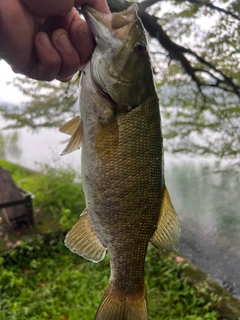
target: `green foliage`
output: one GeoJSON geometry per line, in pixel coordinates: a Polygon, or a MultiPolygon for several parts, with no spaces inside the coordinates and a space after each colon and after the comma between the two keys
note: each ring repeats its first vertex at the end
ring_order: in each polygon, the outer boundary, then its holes
{"type": "Polygon", "coordinates": [[[26,126],[34,130],[35,130],[41,127],[59,127],[66,121],[66,117],[70,117],[75,115],[76,109],[74,106],[78,96],[78,79],[77,75],[70,83],[61,83],[57,81],[47,82],[42,82],[26,78],[26,77],[18,76],[13,81],[14,86],[20,90],[22,94],[30,98],[30,101],[18,106],[1,103],[0,109],[3,113],[4,118],[7,120],[13,121],[12,124],[7,125],[6,128],[16,127],[19,128],[26,126]]]}
{"type": "Polygon", "coordinates": [[[206,301],[202,298],[197,296],[195,290],[185,281],[187,280],[181,278],[181,269],[185,267],[186,264],[177,263],[175,260],[173,255],[165,254],[160,254],[155,248],[150,247],[148,251],[145,270],[146,270],[146,274],[145,278],[150,288],[148,293],[149,313],[150,319],[194,319],[216,319],[216,315],[215,312],[211,312],[214,301],[210,299],[209,305],[206,307],[206,301]],[[171,305],[171,308],[166,312],[164,306],[171,305]],[[160,300],[162,300],[162,307],[159,307],[160,300]]]}
{"type": "Polygon", "coordinates": [[[2,158],[6,157],[7,154],[12,156],[16,158],[17,160],[21,155],[21,150],[18,143],[19,143],[19,133],[16,131],[10,133],[9,132],[4,134],[3,132],[0,132],[0,158],[2,158]]]}
{"type": "MultiPolygon", "coordinates": [[[[108,281],[109,275],[109,263],[108,258],[98,264],[91,263],[70,252],[63,244],[64,235],[60,232],[53,237],[47,236],[38,238],[28,243],[23,243],[18,247],[3,255],[0,259],[1,268],[0,279],[1,294],[0,307],[0,319],[29,320],[42,320],[46,319],[57,320],[86,320],[93,319],[108,281]]],[[[186,320],[218,320],[215,312],[211,310],[213,303],[205,301],[197,296],[193,288],[189,286],[185,280],[180,277],[180,271],[184,264],[177,263],[173,256],[160,256],[155,248],[151,247],[148,252],[145,277],[148,290],[149,320],[159,319],[186,320]]]]}
{"type": "MultiPolygon", "coordinates": [[[[149,1],[149,7],[145,8],[148,15],[147,17],[141,9],[141,5],[146,6],[148,1],[138,1],[140,9],[139,13],[145,23],[147,30],[156,39],[150,40],[153,64],[160,101],[161,111],[166,119],[163,123],[163,129],[164,137],[169,140],[164,146],[171,152],[177,152],[198,154],[202,155],[211,154],[221,159],[226,158],[233,160],[238,163],[240,128],[239,124],[240,114],[240,70],[239,65],[240,39],[240,9],[239,0],[219,0],[214,2],[191,0],[188,1],[149,1]]],[[[58,127],[65,122],[66,118],[74,117],[77,111],[75,104],[78,94],[78,75],[69,84],[54,82],[48,83],[35,81],[21,76],[15,78],[13,83],[25,95],[30,98],[30,101],[21,106],[11,106],[1,103],[0,108],[5,119],[12,120],[12,124],[7,127],[16,127],[28,126],[33,129],[41,127],[58,127]]],[[[108,0],[110,8],[114,11],[128,6],[128,2],[108,0]]]]}
{"type": "Polygon", "coordinates": [[[17,184],[19,180],[23,180],[35,175],[38,174],[38,173],[32,170],[23,167],[14,163],[9,162],[4,159],[0,159],[0,167],[1,165],[4,169],[9,171],[12,176],[13,179],[17,184]]]}
{"type": "Polygon", "coordinates": [[[80,180],[80,178],[72,168],[53,168],[47,165],[44,165],[41,171],[42,174],[35,177],[31,180],[19,182],[25,188],[29,183],[29,188],[31,188],[31,192],[35,195],[34,203],[36,208],[42,212],[50,214],[67,228],[73,227],[85,206],[84,197],[80,180]]]}
{"type": "MultiPolygon", "coordinates": [[[[98,265],[90,262],[69,251],[64,245],[65,232],[60,230],[53,234],[38,235],[28,241],[18,240],[16,247],[2,253],[0,257],[0,320],[86,320],[93,319],[108,282],[110,270],[108,257],[98,265]]],[[[187,264],[176,262],[174,255],[161,255],[156,249],[150,246],[146,260],[145,275],[148,292],[149,314],[149,320],[169,319],[174,320],[217,320],[218,316],[214,311],[215,296],[206,301],[197,295],[195,291],[181,275],[181,270],[187,264]]],[[[74,172],[68,169],[55,169],[48,166],[43,167],[41,173],[33,172],[0,159],[0,165],[11,172],[21,186],[35,193],[38,207],[52,214],[67,227],[71,227],[73,223],[72,219],[77,219],[79,214],[79,208],[84,205],[80,190],[81,186],[79,179],[74,172]],[[70,192],[70,197],[65,196],[70,192]]],[[[48,219],[48,214],[45,214],[45,219],[48,219]]]]}
{"type": "MultiPolygon", "coordinates": [[[[239,99],[240,75],[238,63],[239,59],[239,35],[240,10],[239,1],[232,0],[212,2],[190,1],[174,1],[168,10],[157,13],[161,20],[161,25],[173,41],[182,46],[182,52],[189,63],[187,68],[192,72],[186,72],[186,64],[180,63],[184,60],[175,58],[174,54],[169,54],[169,59],[165,59],[156,51],[154,64],[157,75],[157,83],[159,94],[161,110],[166,121],[163,125],[164,138],[168,139],[164,146],[171,152],[191,153],[203,155],[212,154],[219,158],[231,159],[238,163],[239,145],[239,134],[240,130],[239,123],[240,114],[239,99]],[[235,88],[230,88],[230,80],[233,81],[235,88]]],[[[162,7],[164,2],[160,2],[162,7]]]]}
{"type": "Polygon", "coordinates": [[[14,180],[18,186],[31,192],[35,196],[33,202],[37,216],[43,214],[47,216],[50,215],[56,220],[65,228],[70,229],[77,221],[85,206],[83,191],[79,175],[71,168],[54,168],[47,165],[41,165],[40,170],[41,174],[10,163],[0,159],[0,165],[4,168],[10,171],[14,180]]]}

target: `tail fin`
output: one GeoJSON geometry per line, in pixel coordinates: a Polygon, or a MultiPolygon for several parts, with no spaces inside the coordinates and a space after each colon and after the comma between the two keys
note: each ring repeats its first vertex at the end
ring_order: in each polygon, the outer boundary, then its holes
{"type": "Polygon", "coordinates": [[[94,320],[147,320],[148,318],[147,312],[146,291],[145,289],[139,293],[132,294],[124,292],[120,292],[115,289],[111,289],[111,283],[107,289],[104,295],[94,320]]]}

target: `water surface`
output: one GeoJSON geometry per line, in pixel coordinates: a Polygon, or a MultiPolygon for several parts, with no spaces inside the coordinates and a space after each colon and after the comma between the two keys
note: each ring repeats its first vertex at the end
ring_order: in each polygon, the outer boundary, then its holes
{"type": "MultiPolygon", "coordinates": [[[[206,158],[191,159],[186,157],[179,157],[166,155],[165,160],[166,182],[168,188],[175,208],[179,215],[182,225],[182,234],[179,247],[179,251],[193,262],[200,268],[233,293],[235,296],[240,297],[240,274],[239,270],[240,262],[240,174],[233,171],[221,172],[216,173],[214,162],[206,158]]],[[[22,150],[21,156],[17,159],[9,157],[9,159],[29,168],[38,169],[38,163],[47,163],[57,167],[66,166],[71,166],[77,170],[80,170],[80,152],[78,151],[63,157],[59,156],[64,147],[62,143],[66,137],[55,129],[40,129],[37,135],[26,129],[20,131],[20,147],[22,150]]]]}

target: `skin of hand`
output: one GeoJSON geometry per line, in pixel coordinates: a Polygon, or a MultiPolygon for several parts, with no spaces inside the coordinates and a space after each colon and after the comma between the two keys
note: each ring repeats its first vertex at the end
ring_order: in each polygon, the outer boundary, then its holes
{"type": "Polygon", "coordinates": [[[23,74],[30,78],[48,81],[55,79],[65,82],[70,80],[75,73],[80,70],[90,57],[95,46],[94,39],[86,22],[79,17],[76,7],[84,5],[88,5],[104,13],[110,13],[106,1],[106,0],[6,0],[0,0],[0,58],[4,59],[12,68],[14,72],[23,74]]]}

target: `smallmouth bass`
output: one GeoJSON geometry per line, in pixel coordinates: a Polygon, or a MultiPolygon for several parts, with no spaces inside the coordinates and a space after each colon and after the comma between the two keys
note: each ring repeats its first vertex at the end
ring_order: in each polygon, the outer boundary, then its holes
{"type": "Polygon", "coordinates": [[[146,290],[144,280],[144,262],[149,241],[160,250],[171,250],[177,247],[180,234],[180,223],[165,186],[163,158],[163,144],[158,97],[155,88],[145,32],[144,28],[137,14],[137,5],[133,4],[126,11],[109,14],[102,14],[89,7],[83,7],[84,15],[96,39],[96,48],[90,60],[83,69],[80,84],[80,115],[61,126],[60,131],[71,135],[70,141],[64,150],[63,155],[82,147],[81,166],[82,181],[86,202],[86,207],[79,220],[66,236],[65,243],[70,250],[91,261],[98,262],[103,259],[107,249],[110,258],[111,274],[108,286],[96,315],[95,320],[147,320],[146,290]]]}

